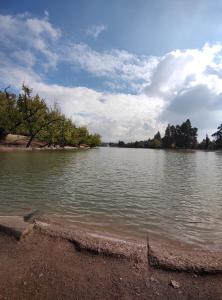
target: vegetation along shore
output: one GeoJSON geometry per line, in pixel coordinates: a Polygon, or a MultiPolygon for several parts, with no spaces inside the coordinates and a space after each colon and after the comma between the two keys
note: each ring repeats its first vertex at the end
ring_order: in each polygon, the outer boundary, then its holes
{"type": "MultiPolygon", "coordinates": [[[[162,138],[159,130],[152,139],[150,137],[148,140],[125,143],[124,141],[120,141],[117,143],[109,143],[109,146],[114,147],[139,148],[148,148],[161,149],[159,148],[168,149],[194,149],[209,150],[213,150],[222,149],[222,124],[218,127],[216,132],[212,134],[213,140],[210,140],[209,136],[206,133],[206,136],[199,144],[197,138],[198,128],[192,126],[191,121],[188,119],[180,125],[175,126],[170,124],[166,127],[164,136],[162,138]]],[[[104,144],[105,147],[108,144],[104,144]]]]}
{"type": "Polygon", "coordinates": [[[73,147],[74,148],[80,148],[95,147],[101,143],[99,134],[90,134],[87,128],[83,126],[77,127],[71,119],[62,114],[59,107],[55,104],[53,107],[49,107],[44,100],[37,94],[33,96],[32,91],[29,87],[22,85],[22,92],[18,95],[8,91],[8,87],[4,91],[0,91],[0,145],[3,147],[11,146],[9,147],[44,148],[53,149],[73,147]]]}

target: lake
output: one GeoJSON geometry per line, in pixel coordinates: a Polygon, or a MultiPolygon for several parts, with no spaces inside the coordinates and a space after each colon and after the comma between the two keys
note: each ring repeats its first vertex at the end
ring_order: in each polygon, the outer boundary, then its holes
{"type": "Polygon", "coordinates": [[[145,237],[147,233],[185,242],[212,249],[222,249],[222,152],[178,151],[143,149],[100,148],[91,150],[80,151],[22,152],[0,153],[0,215],[7,215],[22,214],[29,209],[39,208],[45,214],[71,223],[133,237],[145,237]]]}

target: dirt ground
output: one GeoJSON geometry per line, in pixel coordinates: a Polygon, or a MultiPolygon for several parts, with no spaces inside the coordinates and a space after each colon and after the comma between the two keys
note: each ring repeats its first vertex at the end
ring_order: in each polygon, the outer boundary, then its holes
{"type": "Polygon", "coordinates": [[[105,256],[101,254],[94,254],[90,252],[76,249],[73,243],[63,239],[48,236],[34,230],[30,235],[19,241],[0,232],[0,299],[114,299],[193,299],[222,299],[222,274],[206,275],[199,275],[183,272],[166,271],[150,267],[147,261],[143,262],[105,256]]]}

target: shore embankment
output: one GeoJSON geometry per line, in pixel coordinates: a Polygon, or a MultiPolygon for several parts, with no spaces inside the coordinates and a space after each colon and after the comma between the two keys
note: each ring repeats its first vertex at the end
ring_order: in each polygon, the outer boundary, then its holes
{"type": "Polygon", "coordinates": [[[63,225],[32,217],[30,218],[14,217],[0,217],[0,273],[1,299],[131,299],[222,299],[222,256],[220,252],[212,252],[196,248],[192,248],[186,245],[169,243],[151,237],[147,240],[131,240],[109,234],[102,234],[98,232],[63,225]]]}
{"type": "Polygon", "coordinates": [[[84,144],[74,147],[76,146],[69,146],[51,145],[47,145],[43,142],[34,139],[31,145],[27,148],[26,146],[28,142],[28,137],[26,136],[20,135],[8,134],[6,138],[4,140],[0,140],[0,152],[4,152],[23,151],[49,151],[54,150],[52,151],[67,150],[72,150],[89,149],[90,147],[84,144]]]}

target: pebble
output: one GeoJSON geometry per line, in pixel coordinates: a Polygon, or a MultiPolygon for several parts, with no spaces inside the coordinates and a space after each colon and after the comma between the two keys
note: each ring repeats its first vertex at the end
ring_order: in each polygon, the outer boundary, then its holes
{"type": "Polygon", "coordinates": [[[158,280],[153,276],[151,276],[150,279],[151,282],[158,282],[158,280]]]}
{"type": "Polygon", "coordinates": [[[170,283],[173,288],[180,288],[180,284],[176,281],[175,280],[171,280],[171,282],[170,283]]]}

